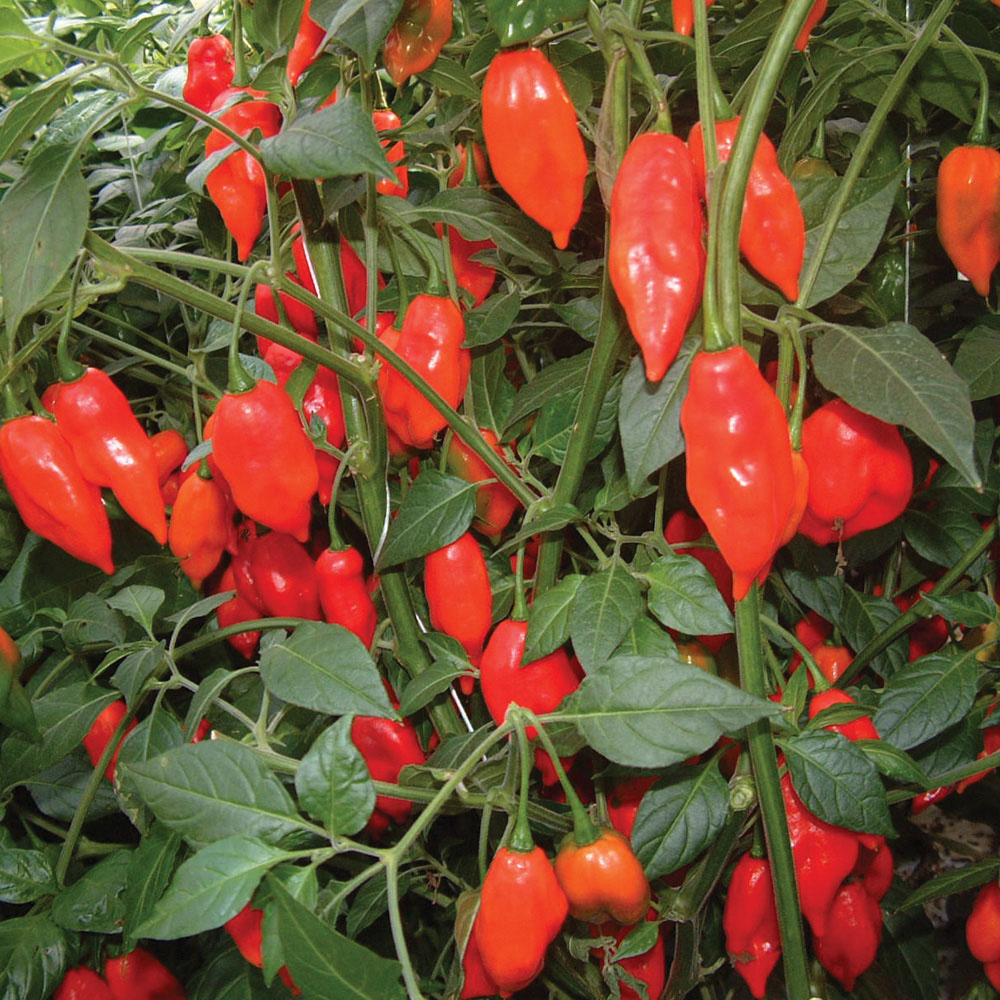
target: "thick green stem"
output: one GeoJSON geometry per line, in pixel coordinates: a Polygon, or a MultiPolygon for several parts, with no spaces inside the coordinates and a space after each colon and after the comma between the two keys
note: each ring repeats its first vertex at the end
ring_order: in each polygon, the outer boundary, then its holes
{"type": "Polygon", "coordinates": [[[792,0],[785,8],[761,61],[756,82],[742,116],[722,184],[717,247],[718,289],[722,324],[733,342],[739,342],[740,321],[739,237],[746,190],[755,154],[772,102],[797,36],[815,0],[792,0]]]}
{"type": "Polygon", "coordinates": [[[534,843],[528,818],[528,807],[532,761],[530,746],[525,729],[523,715],[518,714],[513,721],[517,727],[517,735],[520,769],[520,784],[517,811],[515,824],[507,843],[508,849],[517,853],[528,853],[534,849],[534,843]]]}
{"type": "Polygon", "coordinates": [[[840,220],[857,181],[877,140],[885,121],[901,94],[908,78],[928,47],[932,45],[956,0],[939,0],[892,79],[880,98],[856,149],[833,202],[827,211],[823,230],[800,286],[799,297],[796,304],[803,307],[807,305],[840,220]]]}
{"type": "MultiPolygon", "coordinates": [[[[747,737],[772,871],[782,944],[782,955],[789,1000],[806,1000],[811,995],[803,927],[796,886],[794,865],[770,724],[766,719],[747,727],[747,737]]],[[[741,681],[744,691],[765,699],[767,692],[760,626],[760,593],[755,583],[747,596],[736,604],[736,619],[741,681]]]]}

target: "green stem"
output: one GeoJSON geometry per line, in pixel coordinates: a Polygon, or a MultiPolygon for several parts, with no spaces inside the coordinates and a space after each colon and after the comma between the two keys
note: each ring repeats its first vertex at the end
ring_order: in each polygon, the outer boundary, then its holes
{"type": "Polygon", "coordinates": [[[532,762],[533,758],[522,715],[515,715],[514,723],[517,727],[517,737],[520,767],[520,787],[515,825],[506,845],[508,849],[517,853],[528,853],[535,848],[528,818],[528,805],[532,762]]]}
{"type": "MultiPolygon", "coordinates": [[[[805,1000],[811,995],[802,920],[798,901],[794,865],[770,724],[765,718],[747,728],[747,737],[772,871],[782,944],[782,955],[789,1000],[805,1000]]],[[[760,593],[756,582],[747,596],[735,606],[741,682],[745,691],[760,698],[767,698],[766,681],[760,627],[760,593]]]]}
{"type": "Polygon", "coordinates": [[[233,394],[240,394],[251,391],[256,385],[256,380],[251,377],[239,358],[239,342],[243,326],[243,318],[250,289],[253,284],[253,274],[259,266],[255,264],[244,280],[239,293],[234,313],[228,353],[228,393],[233,394]]]}
{"type": "MultiPolygon", "coordinates": [[[[922,596],[912,607],[898,618],[886,629],[867,643],[855,656],[852,662],[835,684],[836,687],[845,687],[883,649],[923,617],[919,612],[925,602],[922,596]]],[[[965,574],[968,569],[992,544],[997,537],[998,525],[995,521],[984,529],[982,534],[975,544],[965,552],[959,561],[939,579],[930,592],[930,596],[942,596],[965,574]]]]}
{"type": "Polygon", "coordinates": [[[233,45],[235,60],[235,69],[233,86],[238,88],[246,86],[247,76],[245,57],[242,18],[242,0],[235,0],[233,7],[232,21],[233,45]]]}
{"type": "Polygon", "coordinates": [[[60,380],[66,383],[76,382],[84,376],[86,368],[70,356],[68,346],[68,338],[72,324],[75,307],[77,289],[79,284],[82,267],[85,258],[84,254],[78,254],[72,276],[66,309],[57,343],[57,364],[60,380]]]}
{"type": "Polygon", "coordinates": [[[739,341],[740,321],[739,238],[744,204],[753,161],[769,111],[796,38],[815,0],[792,0],[787,5],[771,37],[760,64],[756,83],[742,115],[722,184],[718,229],[719,237],[717,246],[718,288],[722,324],[733,343],[739,341]]]}
{"type": "Polygon", "coordinates": [[[956,0],[939,0],[878,102],[856,149],[833,202],[827,210],[823,230],[800,286],[797,305],[804,306],[808,303],[841,217],[887,117],[900,96],[909,76],[927,49],[935,40],[956,0]]]}
{"type": "Polygon", "coordinates": [[[390,854],[385,863],[385,874],[387,885],[387,898],[392,936],[398,959],[402,967],[402,973],[409,1000],[423,1000],[423,996],[411,961],[403,927],[400,907],[398,882],[399,874],[399,862],[397,856],[390,854]]]}
{"type": "Polygon", "coordinates": [[[830,683],[822,673],[808,648],[791,632],[782,627],[777,621],[765,615],[760,615],[760,622],[769,632],[790,645],[798,652],[810,673],[812,677],[816,691],[823,691],[831,687],[830,683]]]}
{"type": "Polygon", "coordinates": [[[968,140],[969,144],[976,145],[989,145],[989,103],[990,91],[988,78],[983,66],[960,37],[945,24],[942,30],[942,34],[954,42],[971,63],[978,77],[980,93],[976,116],[968,140]]]}

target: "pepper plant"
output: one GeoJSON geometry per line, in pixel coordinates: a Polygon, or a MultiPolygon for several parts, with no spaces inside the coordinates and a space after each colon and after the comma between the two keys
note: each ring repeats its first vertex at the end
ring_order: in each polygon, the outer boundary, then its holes
{"type": "Polygon", "coordinates": [[[210,4],[17,0],[0,11],[0,397],[0,1000],[482,997],[635,998],[985,996],[1000,967],[997,851],[962,831],[997,825],[997,432],[1000,356],[994,272],[1000,259],[999,9],[981,0],[733,0],[644,5],[634,0],[253,0],[210,4]]]}

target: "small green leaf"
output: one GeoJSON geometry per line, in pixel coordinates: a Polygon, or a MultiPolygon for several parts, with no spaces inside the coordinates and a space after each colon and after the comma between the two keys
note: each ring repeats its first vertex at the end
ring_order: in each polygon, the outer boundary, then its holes
{"type": "Polygon", "coordinates": [[[486,0],[486,8],[490,25],[499,38],[501,46],[509,46],[530,40],[540,34],[545,28],[562,21],[574,21],[583,19],[587,12],[587,0],[545,0],[527,5],[519,0],[486,0]]]}
{"type": "Polygon", "coordinates": [[[1000,394],[1000,330],[985,326],[974,327],[964,336],[954,361],[954,370],[967,381],[971,400],[976,401],[1000,394]]]}
{"type": "Polygon", "coordinates": [[[927,788],[931,785],[930,779],[917,762],[907,754],[884,740],[855,740],[854,745],[861,749],[882,775],[900,782],[917,784],[927,788]]]}
{"type": "Polygon", "coordinates": [[[371,69],[385,38],[400,12],[403,0],[314,0],[309,15],[332,36],[343,42],[360,57],[365,69],[371,69]]]}
{"type": "Polygon", "coordinates": [[[908,910],[946,896],[967,892],[982,885],[995,880],[1000,872],[1000,858],[990,858],[969,864],[957,870],[948,872],[926,882],[907,896],[895,909],[900,910],[908,910]]]}
{"type": "Polygon", "coordinates": [[[122,660],[112,679],[112,683],[121,691],[130,707],[134,705],[136,699],[141,693],[147,680],[152,676],[163,661],[167,645],[162,640],[154,645],[130,654],[122,660]]]}
{"type": "Polygon", "coordinates": [[[521,298],[516,288],[491,296],[466,316],[466,347],[483,347],[494,343],[506,334],[514,323],[521,306],[521,298]]]}
{"type": "Polygon", "coordinates": [[[980,591],[968,591],[951,595],[941,596],[925,595],[924,600],[933,611],[951,622],[956,622],[967,628],[990,624],[997,620],[1000,614],[997,604],[989,595],[980,591]]]}
{"type": "Polygon", "coordinates": [[[122,932],[126,953],[138,939],[136,929],[150,914],[169,883],[173,873],[176,857],[181,845],[181,837],[162,824],[154,823],[132,853],[126,876],[123,904],[124,911],[122,932]]]}
{"type": "Polygon", "coordinates": [[[609,567],[585,577],[577,588],[569,614],[569,630],[574,650],[586,673],[590,673],[606,661],[618,646],[642,611],[642,599],[638,583],[625,566],[616,562],[609,567]]]}
{"type": "Polygon", "coordinates": [[[65,934],[47,915],[42,913],[21,917],[6,917],[0,924],[0,996],[6,1000],[40,1000],[53,994],[60,983],[69,964],[69,949],[65,934]]]}
{"type": "Polygon", "coordinates": [[[122,897],[132,852],[122,849],[114,852],[88,870],[80,879],[57,895],[52,904],[52,916],[55,922],[67,930],[109,934],[118,933],[124,916],[124,903],[122,897]]]}
{"type": "Polygon", "coordinates": [[[0,902],[19,904],[31,902],[43,896],[55,893],[57,889],[54,875],[48,859],[40,850],[0,849],[0,902]]]}
{"type": "Polygon", "coordinates": [[[650,609],[665,626],[691,635],[728,634],[735,631],[734,619],[719,591],[713,577],[701,562],[692,556],[673,554],[659,558],[642,576],[649,584],[648,603],[650,609]]]}
{"type": "Polygon", "coordinates": [[[456,669],[455,665],[449,662],[438,662],[409,681],[400,694],[399,714],[407,718],[424,707],[449,688],[454,681],[463,676],[468,676],[468,670],[456,669]]]}
{"type": "Polygon", "coordinates": [[[575,596],[585,577],[577,574],[569,574],[561,579],[557,584],[535,599],[529,610],[528,626],[523,657],[523,663],[530,663],[553,652],[568,641],[570,633],[570,618],[575,596]]]}

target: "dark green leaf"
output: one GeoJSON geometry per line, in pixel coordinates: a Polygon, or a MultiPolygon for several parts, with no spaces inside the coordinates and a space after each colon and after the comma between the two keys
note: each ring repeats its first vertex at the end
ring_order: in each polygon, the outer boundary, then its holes
{"type": "Polygon", "coordinates": [[[278,135],[262,140],[260,146],[266,168],[287,177],[317,179],[370,173],[391,181],[394,177],[376,133],[371,117],[365,115],[358,100],[349,94],[331,106],[309,114],[301,114],[283,127],[278,135]]]}
{"type": "Polygon", "coordinates": [[[104,599],[93,593],[88,593],[75,600],[67,609],[65,621],[62,628],[62,638],[70,650],[80,651],[91,645],[102,645],[121,646],[125,640],[127,622],[123,615],[111,608],[104,599]]]}
{"type": "Polygon", "coordinates": [[[967,628],[990,624],[1000,617],[997,604],[988,594],[978,591],[968,591],[940,597],[925,594],[924,601],[934,612],[943,616],[947,621],[959,623],[967,628]]]}
{"type": "Polygon", "coordinates": [[[249,964],[239,951],[234,947],[213,952],[204,962],[187,986],[187,1000],[272,1000],[279,995],[278,990],[284,988],[267,989],[259,969],[249,964]]]}
{"type": "Polygon", "coordinates": [[[899,910],[911,909],[942,897],[960,893],[964,893],[996,879],[1000,870],[1000,858],[989,858],[965,866],[957,870],[950,871],[926,882],[907,896],[905,900],[895,908],[899,910]]]}
{"type": "Polygon", "coordinates": [[[302,0],[254,0],[253,4],[246,9],[250,17],[254,35],[269,49],[273,51],[293,44],[300,23],[303,6],[302,0]]]}
{"type": "Polygon", "coordinates": [[[23,97],[9,105],[0,116],[0,162],[6,160],[44,124],[65,102],[72,81],[61,74],[30,91],[23,97]]]}
{"type": "Polygon", "coordinates": [[[728,634],[735,631],[734,619],[719,591],[713,577],[700,561],[689,555],[670,554],[659,558],[642,576],[649,584],[647,599],[649,608],[665,626],[691,635],[728,634]]]}
{"type": "Polygon", "coordinates": [[[1000,394],[1000,330],[983,326],[975,328],[964,336],[954,361],[954,370],[967,381],[971,400],[976,401],[1000,394]]]}
{"type": "Polygon", "coordinates": [[[626,469],[633,491],[651,474],[682,453],[685,446],[680,427],[680,408],[686,394],[691,363],[701,344],[701,337],[688,337],[682,343],[677,356],[659,383],[650,383],[645,376],[645,368],[641,356],[634,357],[623,382],[618,418],[626,469]]]}
{"type": "Polygon", "coordinates": [[[862,750],[880,773],[896,781],[916,784],[927,787],[930,785],[930,780],[921,766],[906,753],[886,741],[881,740],[857,740],[853,744],[862,750]]]}
{"type": "Polygon", "coordinates": [[[806,808],[819,818],[834,825],[857,831],[893,836],[895,832],[889,815],[886,794],[875,766],[862,750],[841,734],[825,730],[809,730],[782,743],[794,787],[806,808]]]}
{"type": "Polygon", "coordinates": [[[853,406],[890,423],[906,426],[966,477],[971,484],[978,486],[980,479],[973,451],[974,424],[967,385],[943,358],[936,345],[913,327],[902,323],[893,323],[880,329],[833,326],[813,343],[813,360],[816,376],[824,386],[853,406]]]}
{"type": "Polygon", "coordinates": [[[905,666],[890,678],[882,695],[879,708],[873,720],[876,728],[883,739],[904,750],[922,744],[965,717],[972,707],[977,689],[978,663],[972,651],[953,656],[943,652],[931,654],[905,666]]]}
{"type": "Polygon", "coordinates": [[[904,996],[913,1000],[938,1000],[941,975],[941,963],[935,940],[935,930],[924,913],[901,914],[893,911],[897,908],[883,906],[883,936],[878,955],[878,963],[896,987],[898,996],[904,996]]]}
{"type": "MultiPolygon", "coordinates": [[[[549,399],[544,403],[531,432],[531,453],[539,455],[558,465],[563,462],[577,416],[580,398],[579,394],[568,394],[549,399]]],[[[612,439],[616,429],[621,380],[615,379],[602,402],[592,441],[587,455],[588,459],[596,458],[612,439]]]]}
{"type": "Polygon", "coordinates": [[[432,469],[423,469],[404,499],[398,515],[391,524],[378,561],[379,569],[424,556],[455,541],[470,527],[474,513],[477,485],[432,469]]]}
{"type": "Polygon", "coordinates": [[[595,341],[597,335],[600,319],[600,296],[589,298],[576,298],[565,304],[554,304],[553,308],[557,315],[575,332],[583,339],[591,343],[595,341]]]}
{"type": "MultiPolygon", "coordinates": [[[[494,294],[466,316],[466,338],[465,345],[469,347],[483,347],[494,343],[506,334],[514,322],[521,307],[521,298],[516,288],[494,294]]],[[[494,429],[499,433],[502,427],[494,429]]]]}
{"type": "Polygon", "coordinates": [[[575,596],[585,577],[575,574],[569,574],[561,579],[557,584],[535,599],[529,610],[528,626],[523,657],[523,662],[530,663],[553,652],[568,641],[570,633],[570,618],[575,596]]]}
{"type": "Polygon", "coordinates": [[[128,850],[117,850],[88,870],[80,879],[57,895],[52,906],[52,916],[55,922],[67,930],[112,934],[120,932],[124,911],[123,893],[132,852],[128,850]]]}
{"type": "Polygon", "coordinates": [[[490,430],[499,435],[506,423],[514,400],[515,390],[505,375],[506,353],[503,345],[499,344],[487,351],[477,351],[473,359],[469,387],[475,412],[474,417],[478,427],[490,430]]]}
{"type": "Polygon", "coordinates": [[[202,846],[229,836],[241,834],[273,842],[301,827],[292,802],[284,786],[251,749],[240,744],[218,741],[204,741],[178,747],[143,764],[130,765],[126,768],[146,804],[161,822],[180,833],[195,846],[202,846]]]}
{"type": "Polygon", "coordinates": [[[577,588],[569,614],[569,631],[574,650],[585,672],[590,673],[606,661],[618,646],[642,611],[642,599],[638,583],[623,564],[616,562],[609,567],[585,577],[577,588]]]}
{"type": "Polygon", "coordinates": [[[343,936],[291,897],[287,891],[273,879],[268,879],[277,907],[280,940],[291,975],[307,996],[322,997],[326,1000],[394,1000],[403,996],[404,992],[400,980],[401,968],[398,962],[380,957],[363,946],[343,936]]]}
{"type": "MultiPolygon", "coordinates": [[[[387,886],[384,878],[375,877],[367,881],[353,897],[347,919],[347,931],[353,938],[385,914],[388,906],[387,886]]],[[[399,875],[398,890],[401,898],[406,893],[414,882],[414,874],[408,870],[399,875]]]]}
{"type": "Polygon", "coordinates": [[[676,645],[672,637],[651,618],[644,615],[636,620],[617,651],[617,655],[633,655],[645,657],[665,657],[673,661],[679,661],[676,645]]]}
{"type": "Polygon", "coordinates": [[[127,873],[123,898],[124,915],[122,932],[126,953],[138,939],[136,929],[150,914],[169,883],[173,873],[175,860],[181,844],[180,835],[155,822],[132,853],[127,873]]]}
{"type": "Polygon", "coordinates": [[[980,540],[983,528],[971,512],[945,508],[908,510],[904,516],[904,530],[906,539],[919,556],[937,565],[949,566],[958,561],[966,551],[980,540]]]}
{"type": "Polygon", "coordinates": [[[719,736],[780,712],[778,706],[748,694],[730,684],[699,669],[663,658],[618,656],[587,676],[562,714],[568,720],[576,721],[590,745],[613,762],[632,767],[661,768],[680,762],[714,744],[719,736]]]}
{"type": "Polygon", "coordinates": [[[164,659],[166,646],[162,640],[155,645],[130,654],[123,659],[112,679],[112,683],[121,691],[130,707],[134,705],[135,700],[141,693],[147,680],[151,677],[164,659]]]}
{"type": "Polygon", "coordinates": [[[480,89],[466,67],[459,63],[439,55],[432,65],[418,75],[425,80],[432,86],[447,93],[466,98],[478,102],[481,95],[480,89]]]}
{"type": "Polygon", "coordinates": [[[153,634],[153,625],[156,614],[162,606],[166,596],[162,589],[140,585],[134,585],[125,588],[108,599],[108,605],[120,611],[138,623],[151,635],[153,634]]]}
{"type": "Polygon", "coordinates": [[[467,674],[468,670],[458,669],[451,662],[438,662],[409,681],[401,691],[399,712],[401,716],[408,717],[431,702],[439,695],[448,690],[452,683],[460,677],[467,674]]]}
{"type": "Polygon", "coordinates": [[[46,855],[40,851],[34,850],[4,849],[0,847],[0,902],[20,904],[31,902],[45,895],[53,894],[57,888],[52,868],[46,855]]]}
{"type": "Polygon", "coordinates": [[[586,0],[544,0],[538,3],[525,4],[519,0],[486,0],[486,7],[490,25],[499,38],[501,46],[509,46],[530,40],[538,35],[546,28],[561,21],[573,21],[583,19],[587,11],[586,0]]]}
{"type": "Polygon", "coordinates": [[[532,413],[540,409],[546,401],[556,396],[579,392],[582,388],[586,370],[590,360],[591,351],[589,349],[571,358],[559,360],[544,368],[529,382],[520,391],[515,399],[514,406],[509,418],[507,430],[514,429],[515,425],[532,413]]]}
{"type": "Polygon", "coordinates": [[[375,804],[375,792],[366,762],[351,739],[352,717],[344,717],[328,728],[319,736],[302,759],[295,778],[296,791],[302,807],[334,836],[350,836],[362,829],[370,817],[375,804]]]}
{"type": "MultiPolygon", "coordinates": [[[[899,616],[899,610],[888,598],[862,593],[844,585],[841,591],[842,601],[839,612],[831,620],[842,630],[845,642],[853,649],[858,650],[884,631],[899,616]]],[[[907,645],[905,637],[897,640],[881,652],[872,662],[872,668],[883,677],[889,677],[907,663],[907,645]]]]}
{"type": "Polygon", "coordinates": [[[691,861],[711,844],[722,828],[729,814],[729,790],[714,763],[689,768],[684,767],[661,780],[642,797],[630,839],[634,851],[644,866],[648,879],[654,879],[674,871],[691,861]]]}
{"type": "Polygon", "coordinates": [[[63,931],[52,922],[46,913],[20,917],[8,917],[0,923],[0,999],[5,1000],[41,1000],[52,995],[59,984],[68,965],[68,946],[63,931]]]}
{"type": "MultiPolygon", "coordinates": [[[[93,773],[93,766],[81,755],[70,754],[45,769],[25,785],[38,808],[44,815],[61,822],[70,823],[81,803],[84,791],[93,773]]],[[[102,781],[87,812],[87,820],[94,820],[118,812],[120,807],[110,784],[102,781]]]]}
{"type": "Polygon", "coordinates": [[[833,576],[813,577],[794,569],[786,569],[782,575],[789,588],[798,600],[827,620],[837,624],[839,617],[845,586],[842,578],[833,576]]]}
{"type": "Polygon", "coordinates": [[[241,911],[249,902],[260,881],[268,870],[291,855],[252,837],[233,835],[208,845],[181,864],[165,894],[157,902],[151,915],[136,931],[139,937],[166,940],[194,935],[220,926],[241,911]]]}
{"type": "Polygon", "coordinates": [[[315,0],[309,15],[335,38],[343,42],[360,57],[365,69],[371,69],[374,65],[376,57],[389,30],[399,14],[403,0],[315,0]]]}

